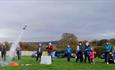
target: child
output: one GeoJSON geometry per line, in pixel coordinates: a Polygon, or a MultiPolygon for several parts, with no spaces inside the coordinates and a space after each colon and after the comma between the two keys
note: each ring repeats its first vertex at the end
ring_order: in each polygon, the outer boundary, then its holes
{"type": "Polygon", "coordinates": [[[111,53],[111,60],[110,58],[109,63],[114,63],[115,65],[115,54],[111,53]]]}
{"type": "Polygon", "coordinates": [[[112,54],[112,59],[115,65],[115,54],[112,54]]]}
{"type": "Polygon", "coordinates": [[[94,61],[94,60],[96,53],[93,48],[90,49],[92,50],[89,55],[90,56],[91,64],[95,64],[94,61]]]}
{"type": "Polygon", "coordinates": [[[67,45],[66,50],[65,48],[65,52],[67,57],[67,61],[70,62],[71,58],[72,48],[69,46],[71,45],[67,45]]]}

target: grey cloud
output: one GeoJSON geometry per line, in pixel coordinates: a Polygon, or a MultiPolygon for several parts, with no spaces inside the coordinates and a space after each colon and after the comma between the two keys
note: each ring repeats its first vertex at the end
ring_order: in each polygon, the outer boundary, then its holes
{"type": "Polygon", "coordinates": [[[113,37],[114,33],[115,19],[115,10],[114,8],[115,4],[114,0],[54,0],[19,0],[15,1],[13,0],[11,1],[5,0],[1,1],[0,2],[0,25],[0,39],[3,40],[15,40],[20,32],[23,25],[27,24],[28,26],[27,30],[25,32],[23,38],[22,36],[22,41],[44,41],[55,40],[59,40],[62,33],[67,32],[71,32],[77,35],[81,41],[82,40],[86,39],[88,40],[103,38],[101,37],[107,38],[105,37],[109,38],[113,37]],[[105,36],[106,33],[108,33],[108,36],[105,36]]]}

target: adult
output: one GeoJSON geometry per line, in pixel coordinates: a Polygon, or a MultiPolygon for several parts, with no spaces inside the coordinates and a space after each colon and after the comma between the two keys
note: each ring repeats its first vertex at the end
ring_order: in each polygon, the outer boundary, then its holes
{"type": "Polygon", "coordinates": [[[5,41],[3,44],[2,42],[1,49],[1,56],[4,61],[6,60],[6,46],[5,41]]]}
{"type": "Polygon", "coordinates": [[[43,48],[41,43],[40,43],[37,49],[37,54],[36,61],[38,61],[38,58],[40,62],[41,58],[43,50],[42,48],[43,48]]]}
{"type": "Polygon", "coordinates": [[[52,53],[53,55],[53,47],[52,43],[49,43],[48,47],[46,48],[49,56],[51,56],[51,58],[53,58],[52,53]]]}
{"type": "Polygon", "coordinates": [[[85,52],[84,50],[85,57],[84,62],[86,63],[87,62],[87,58],[88,58],[88,62],[91,63],[90,56],[89,56],[91,52],[91,47],[89,43],[90,42],[86,42],[85,47],[85,52]]]}
{"type": "Polygon", "coordinates": [[[65,48],[65,52],[67,59],[67,61],[70,62],[71,58],[72,49],[69,44],[68,46],[67,44],[66,50],[65,48]]]}
{"type": "Polygon", "coordinates": [[[82,43],[83,42],[79,42],[79,45],[77,46],[76,53],[77,59],[76,57],[76,61],[77,63],[79,59],[82,64],[83,62],[84,57],[83,59],[84,53],[84,47],[82,43]]]}
{"type": "Polygon", "coordinates": [[[112,53],[112,48],[113,46],[108,42],[110,41],[106,41],[105,45],[104,46],[105,59],[105,63],[108,64],[109,64],[109,60],[110,56],[109,58],[111,51],[112,53]]]}
{"type": "Polygon", "coordinates": [[[20,59],[21,61],[21,47],[18,46],[16,49],[16,53],[19,61],[20,59]]]}

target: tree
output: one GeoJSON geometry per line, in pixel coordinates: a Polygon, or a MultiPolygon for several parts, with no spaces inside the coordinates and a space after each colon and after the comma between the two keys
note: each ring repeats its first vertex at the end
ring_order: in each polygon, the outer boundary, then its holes
{"type": "Polygon", "coordinates": [[[58,49],[59,47],[62,51],[63,48],[64,50],[67,45],[71,45],[71,47],[75,50],[78,43],[77,37],[72,33],[64,33],[62,36],[62,37],[58,44],[58,49]]]}
{"type": "Polygon", "coordinates": [[[20,42],[19,44],[22,50],[25,51],[31,51],[31,45],[27,43],[23,42],[20,42]]]}
{"type": "Polygon", "coordinates": [[[9,43],[8,41],[3,42],[5,43],[7,50],[9,50],[12,44],[13,43],[9,43]]]}
{"type": "Polygon", "coordinates": [[[97,52],[96,53],[97,57],[99,57],[103,54],[104,50],[102,46],[98,46],[93,49],[97,52]]]}
{"type": "Polygon", "coordinates": [[[113,45],[115,45],[115,39],[110,39],[110,43],[113,45]]]}
{"type": "Polygon", "coordinates": [[[94,40],[90,42],[92,46],[98,46],[99,41],[95,40],[94,40]]]}
{"type": "Polygon", "coordinates": [[[99,41],[98,46],[102,46],[107,42],[105,41],[109,41],[107,39],[103,39],[99,41]]]}
{"type": "Polygon", "coordinates": [[[37,51],[35,50],[39,47],[38,46],[37,44],[33,44],[28,48],[32,51],[37,51]]]}

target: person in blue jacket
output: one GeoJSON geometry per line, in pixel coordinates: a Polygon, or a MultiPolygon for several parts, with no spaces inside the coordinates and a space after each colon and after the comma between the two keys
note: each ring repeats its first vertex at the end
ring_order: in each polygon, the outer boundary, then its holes
{"type": "Polygon", "coordinates": [[[115,53],[110,53],[110,57],[112,58],[109,59],[109,63],[111,63],[115,64],[115,53]]]}
{"type": "Polygon", "coordinates": [[[91,62],[90,58],[89,54],[90,56],[91,50],[91,45],[90,47],[89,42],[86,42],[85,46],[85,50],[84,53],[85,57],[84,62],[86,63],[88,57],[88,62],[90,63],[91,62]]]}
{"type": "Polygon", "coordinates": [[[109,58],[111,51],[112,53],[112,48],[113,46],[108,42],[110,41],[106,41],[106,45],[105,43],[104,47],[105,59],[105,63],[108,64],[109,64],[109,60],[110,56],[109,58]]]}
{"type": "Polygon", "coordinates": [[[112,60],[115,65],[115,54],[112,54],[112,60]]]}
{"type": "Polygon", "coordinates": [[[65,48],[65,52],[67,59],[67,61],[70,62],[71,58],[72,49],[69,44],[68,46],[67,44],[66,50],[65,48]]]}

